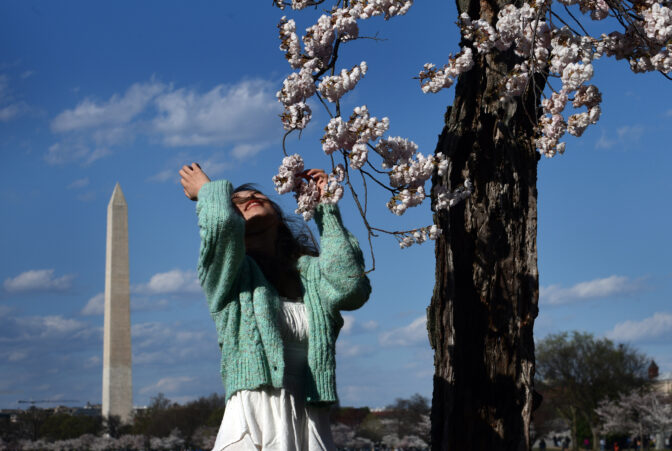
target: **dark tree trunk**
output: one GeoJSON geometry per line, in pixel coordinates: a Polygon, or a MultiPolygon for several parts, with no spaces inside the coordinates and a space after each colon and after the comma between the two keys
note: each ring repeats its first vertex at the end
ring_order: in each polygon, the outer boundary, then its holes
{"type": "MultiPolygon", "coordinates": [[[[536,117],[539,100],[533,95],[526,96],[524,101],[500,101],[501,87],[506,80],[506,74],[517,60],[511,51],[482,58],[474,52],[475,66],[458,79],[453,107],[448,108],[445,125],[436,149],[449,157],[449,169],[441,181],[452,190],[469,177],[475,186],[470,198],[447,211],[435,214],[435,222],[444,231],[436,243],[436,284],[428,315],[428,331],[435,354],[434,390],[432,404],[432,449],[437,450],[464,451],[529,450],[533,393],[534,361],[533,324],[538,312],[537,229],[537,195],[536,184],[538,155],[534,146],[534,128],[531,118],[536,117]]],[[[499,6],[473,0],[460,0],[459,11],[467,11],[471,17],[495,18],[499,6]]]]}

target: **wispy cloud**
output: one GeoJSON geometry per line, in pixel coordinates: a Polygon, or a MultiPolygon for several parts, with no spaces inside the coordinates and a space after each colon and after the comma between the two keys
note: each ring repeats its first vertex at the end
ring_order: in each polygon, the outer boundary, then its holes
{"type": "Polygon", "coordinates": [[[639,321],[628,320],[624,322],[616,324],[613,329],[606,334],[607,337],[615,341],[642,341],[659,339],[664,338],[672,338],[672,313],[658,312],[652,316],[639,321]]]}
{"type": "Polygon", "coordinates": [[[90,182],[88,177],[87,177],[75,180],[68,185],[66,189],[78,189],[83,188],[89,185],[90,182]]]}
{"type": "Polygon", "coordinates": [[[596,149],[609,149],[613,147],[617,142],[615,139],[610,139],[605,131],[603,130],[600,137],[596,143],[595,146],[596,149]]]}
{"type": "Polygon", "coordinates": [[[54,144],[49,147],[44,157],[45,161],[51,165],[61,165],[71,163],[78,163],[84,166],[90,165],[96,161],[105,157],[111,154],[110,150],[104,147],[92,148],[80,140],[66,140],[54,144]]]}
{"type": "Polygon", "coordinates": [[[116,127],[128,124],[147,108],[150,102],[159,94],[169,88],[161,83],[153,80],[147,83],[136,83],[129,87],[123,95],[114,94],[108,101],[98,102],[89,98],[83,100],[75,108],[63,111],[52,120],[51,125],[52,131],[59,133],[71,131],[104,127],[113,129],[116,127]]]}
{"type": "Polygon", "coordinates": [[[194,377],[186,376],[180,376],[178,377],[169,377],[163,378],[154,384],[141,388],[139,392],[143,394],[154,393],[174,393],[183,389],[184,385],[192,383],[195,379],[194,377]]]}
{"type": "Polygon", "coordinates": [[[203,94],[187,89],[180,89],[163,94],[156,99],[158,114],[153,121],[154,128],[163,138],[164,145],[173,146],[232,145],[237,146],[237,156],[244,156],[258,151],[269,138],[268,130],[277,129],[274,125],[279,111],[279,105],[273,95],[273,87],[269,82],[258,80],[240,82],[235,85],[220,85],[203,94]]]}
{"type": "Polygon", "coordinates": [[[0,74],[0,122],[7,122],[31,111],[30,106],[20,99],[16,99],[9,85],[10,78],[5,74],[0,74]]]}
{"type": "Polygon", "coordinates": [[[644,127],[641,125],[634,124],[636,125],[628,125],[619,127],[616,131],[619,139],[622,140],[635,141],[639,141],[644,132],[644,127]]]}
{"type": "Polygon", "coordinates": [[[42,269],[40,270],[30,270],[22,273],[15,277],[6,279],[3,285],[6,291],[11,293],[30,292],[61,292],[69,290],[72,285],[72,281],[75,276],[71,274],[55,278],[53,269],[42,269]]]}
{"type": "MultiPolygon", "coordinates": [[[[138,135],[143,135],[168,147],[204,146],[229,147],[234,157],[241,159],[255,154],[276,140],[281,134],[277,116],[281,109],[275,98],[273,84],[263,80],[246,80],[230,85],[218,85],[206,92],[200,92],[192,88],[178,88],[152,79],[148,82],[132,84],[123,94],[114,94],[108,100],[84,99],[74,107],[63,111],[51,121],[51,130],[64,138],[50,147],[44,159],[50,164],[62,164],[75,161],[89,164],[113,151],[119,144],[132,142],[138,135]]],[[[158,180],[168,176],[158,174],[154,178],[158,180]]]]}
{"type": "Polygon", "coordinates": [[[97,315],[102,315],[104,312],[104,293],[101,292],[90,298],[85,306],[81,311],[81,314],[86,316],[97,315]]]}
{"type": "Polygon", "coordinates": [[[162,182],[173,181],[178,184],[179,178],[178,171],[184,164],[190,164],[195,161],[198,162],[202,169],[211,177],[220,175],[233,167],[229,160],[225,159],[220,152],[214,155],[202,157],[197,154],[189,154],[181,153],[169,159],[163,170],[149,177],[147,180],[153,182],[162,182]]]}
{"type": "Polygon", "coordinates": [[[614,133],[603,130],[600,137],[595,144],[595,149],[609,149],[616,148],[621,150],[631,148],[639,143],[645,131],[644,125],[634,124],[632,125],[625,125],[617,128],[614,133]]]}
{"type": "Polygon", "coordinates": [[[552,285],[540,288],[540,303],[555,305],[566,304],[586,300],[598,299],[610,297],[619,297],[625,294],[631,294],[642,290],[644,287],[641,279],[632,281],[629,277],[612,275],[612,276],[579,283],[567,288],[557,285],[552,285]]]}
{"type": "Polygon", "coordinates": [[[378,328],[378,324],[376,321],[372,320],[365,322],[357,321],[354,315],[346,314],[342,315],[344,322],[344,324],[341,330],[341,334],[349,335],[361,333],[372,332],[378,328]]]}
{"type": "Polygon", "coordinates": [[[47,316],[35,316],[12,318],[7,318],[3,324],[3,332],[0,336],[0,341],[4,342],[21,343],[31,343],[43,341],[46,339],[59,339],[86,338],[91,336],[97,334],[98,330],[91,327],[86,323],[72,318],[68,318],[61,315],[49,315],[47,316]]]}
{"type": "Polygon", "coordinates": [[[211,328],[187,329],[184,324],[174,323],[146,322],[131,325],[131,333],[133,344],[133,363],[139,365],[157,365],[161,366],[172,365],[178,365],[199,358],[212,358],[216,360],[219,352],[215,330],[211,328]]]}
{"type": "Polygon", "coordinates": [[[202,291],[195,271],[184,271],[177,269],[153,275],[150,279],[148,283],[133,286],[133,292],[143,294],[192,294],[201,293],[202,291]]]}
{"type": "MultiPolygon", "coordinates": [[[[157,299],[140,298],[132,297],[130,306],[132,311],[153,311],[166,310],[169,306],[168,300],[164,299],[157,299]]],[[[104,315],[104,305],[105,304],[104,293],[101,292],[89,299],[84,307],[81,311],[80,314],[84,316],[104,315]]]]}
{"type": "Polygon", "coordinates": [[[369,349],[361,345],[351,343],[345,340],[338,340],[336,345],[337,351],[337,355],[341,357],[355,357],[369,351],[369,349]]]}
{"type": "Polygon", "coordinates": [[[428,336],[426,324],[426,316],[421,316],[405,326],[382,333],[379,336],[379,343],[383,346],[407,346],[424,345],[428,344],[428,336]]]}

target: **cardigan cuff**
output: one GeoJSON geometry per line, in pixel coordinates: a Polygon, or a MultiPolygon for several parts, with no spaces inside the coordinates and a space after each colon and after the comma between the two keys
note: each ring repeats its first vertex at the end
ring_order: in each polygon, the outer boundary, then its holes
{"type": "Polygon", "coordinates": [[[319,234],[322,235],[324,230],[342,229],[344,228],[341,217],[339,208],[338,208],[337,204],[329,204],[321,203],[317,205],[314,217],[318,230],[319,234]]]}
{"type": "Polygon", "coordinates": [[[231,183],[227,180],[218,180],[205,183],[198,192],[198,199],[196,207],[197,215],[206,205],[220,209],[232,209],[231,196],[233,189],[231,183]]]}

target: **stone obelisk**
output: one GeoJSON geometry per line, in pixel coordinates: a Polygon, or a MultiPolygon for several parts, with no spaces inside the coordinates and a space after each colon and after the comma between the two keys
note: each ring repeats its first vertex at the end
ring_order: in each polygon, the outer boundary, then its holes
{"type": "Polygon", "coordinates": [[[129,262],[128,251],[128,221],[127,204],[119,184],[117,182],[108,206],[107,220],[106,270],[105,289],[104,332],[102,409],[103,417],[118,415],[125,424],[131,420],[132,410],[132,384],[131,361],[129,262]]]}

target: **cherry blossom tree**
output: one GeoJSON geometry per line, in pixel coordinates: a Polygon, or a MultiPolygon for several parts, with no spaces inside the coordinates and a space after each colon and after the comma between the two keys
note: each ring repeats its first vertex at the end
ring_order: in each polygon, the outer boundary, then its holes
{"type": "Polygon", "coordinates": [[[672,10],[669,0],[502,0],[493,1],[456,0],[461,32],[460,50],[441,67],[427,62],[418,75],[422,92],[435,93],[456,83],[454,104],[447,109],[445,125],[433,154],[424,155],[409,138],[388,136],[393,121],[361,105],[350,111],[341,111],[340,101],[370,70],[365,60],[353,67],[338,68],[338,57],[350,41],[367,38],[360,36],[358,22],[377,18],[397,20],[411,9],[413,0],[339,0],[327,5],[324,0],[273,0],[282,9],[317,11],[317,21],[300,34],[293,18],[285,16],[278,23],[280,46],[292,70],[277,95],[285,109],[281,119],[287,134],[301,132],[311,120],[315,103],[330,115],[320,147],[332,165],[325,196],[319,198],[314,181],[303,178],[303,158],[284,147],[285,157],[274,180],[278,193],[295,193],[298,213],[309,220],[318,202],[336,203],[349,188],[371,238],[380,234],[392,234],[403,248],[430,239],[436,239],[436,285],[428,312],[428,334],[435,353],[434,393],[432,403],[432,448],[451,450],[527,450],[533,401],[534,354],[533,327],[538,310],[537,231],[537,163],[541,155],[551,157],[565,151],[564,135],[581,136],[587,127],[599,121],[602,95],[592,80],[595,60],[606,56],[625,61],[634,72],[657,72],[668,78],[671,71],[672,10]],[[370,223],[366,213],[369,185],[389,192],[388,209],[397,216],[431,198],[434,223],[409,230],[390,230],[370,223]],[[609,33],[591,33],[588,29],[594,21],[613,30],[609,33]]]}
{"type": "Polygon", "coordinates": [[[617,399],[601,401],[596,411],[602,422],[602,428],[604,432],[624,432],[642,437],[649,434],[659,434],[659,441],[658,445],[662,445],[660,438],[667,436],[672,427],[672,397],[657,391],[634,390],[627,393],[622,393],[617,399]]]}

